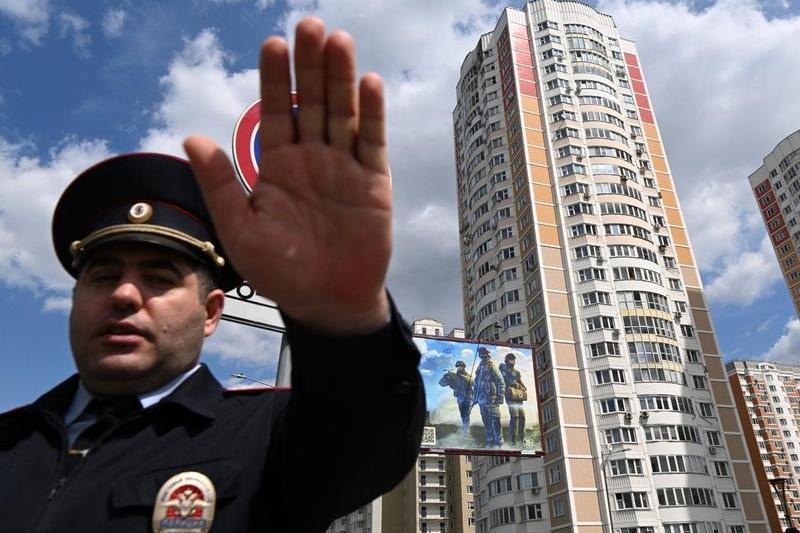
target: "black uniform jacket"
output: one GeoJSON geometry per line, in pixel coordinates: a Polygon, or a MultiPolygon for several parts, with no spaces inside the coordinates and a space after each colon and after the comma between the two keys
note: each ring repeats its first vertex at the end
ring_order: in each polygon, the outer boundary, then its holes
{"type": "Polygon", "coordinates": [[[5,533],[28,532],[87,533],[97,531],[122,533],[152,531],[151,519],[158,490],[172,475],[195,470],[209,476],[218,494],[212,532],[322,532],[332,520],[351,511],[398,484],[417,457],[424,418],[423,390],[417,367],[419,356],[407,329],[394,310],[392,323],[373,335],[353,338],[334,338],[310,334],[286,318],[292,354],[292,390],[224,391],[205,365],[162,401],[135,414],[110,431],[68,475],[63,475],[67,444],[63,418],[79,382],[74,375],[31,404],[0,416],[0,531],[5,533]]]}

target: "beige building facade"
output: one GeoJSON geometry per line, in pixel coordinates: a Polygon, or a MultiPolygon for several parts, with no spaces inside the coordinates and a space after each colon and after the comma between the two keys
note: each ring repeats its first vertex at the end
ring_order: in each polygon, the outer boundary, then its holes
{"type": "Polygon", "coordinates": [[[477,532],[537,531],[540,523],[553,532],[614,533],[758,533],[770,531],[711,321],[701,282],[636,47],[620,35],[612,18],[575,1],[533,0],[520,9],[505,8],[494,30],[482,36],[462,64],[453,119],[460,223],[463,294],[466,337],[534,345],[545,457],[494,465],[492,457],[481,459],[477,532]],[[529,479],[520,475],[535,472],[543,505],[541,519],[528,520],[529,508],[535,502],[529,479]]]}
{"type": "Polygon", "coordinates": [[[741,422],[744,428],[752,464],[756,466],[756,474],[763,501],[772,503],[767,508],[772,531],[782,531],[791,526],[800,528],[800,433],[800,367],[765,361],[730,361],[726,366],[741,422]],[[769,483],[776,478],[787,479],[786,492],[787,507],[792,523],[788,523],[781,500],[769,483]]]}

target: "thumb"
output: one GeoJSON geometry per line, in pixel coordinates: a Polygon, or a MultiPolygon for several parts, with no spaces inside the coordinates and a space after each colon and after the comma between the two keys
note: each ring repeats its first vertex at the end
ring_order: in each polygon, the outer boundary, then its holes
{"type": "Polygon", "coordinates": [[[184,148],[188,156],[198,183],[222,243],[230,253],[229,245],[244,225],[244,219],[249,209],[249,203],[245,192],[237,180],[233,166],[224,151],[210,138],[199,135],[193,135],[184,140],[184,148]]]}

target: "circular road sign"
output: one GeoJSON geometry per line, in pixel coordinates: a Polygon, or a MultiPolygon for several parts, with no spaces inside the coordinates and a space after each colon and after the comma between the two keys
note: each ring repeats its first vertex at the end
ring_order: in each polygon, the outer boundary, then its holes
{"type": "MultiPolygon", "coordinates": [[[[232,142],[232,152],[237,175],[241,183],[248,193],[252,192],[253,187],[258,177],[260,153],[260,136],[259,132],[260,124],[260,100],[257,100],[247,107],[237,121],[234,130],[232,142]]],[[[296,93],[292,92],[292,111],[296,116],[297,110],[297,104],[296,93]]]]}

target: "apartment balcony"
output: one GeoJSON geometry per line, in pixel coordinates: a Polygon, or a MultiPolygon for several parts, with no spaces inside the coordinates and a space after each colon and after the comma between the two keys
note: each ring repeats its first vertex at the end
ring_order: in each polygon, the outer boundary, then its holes
{"type": "Polygon", "coordinates": [[[435,521],[446,520],[450,516],[445,512],[444,514],[440,514],[436,513],[437,514],[426,513],[424,517],[421,513],[418,516],[420,521],[435,521]]]}

